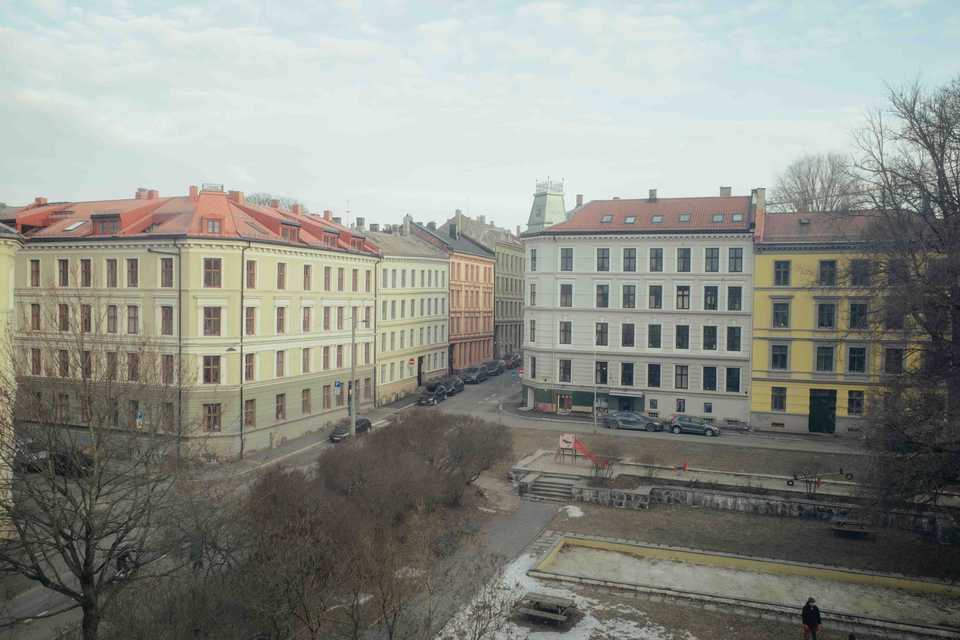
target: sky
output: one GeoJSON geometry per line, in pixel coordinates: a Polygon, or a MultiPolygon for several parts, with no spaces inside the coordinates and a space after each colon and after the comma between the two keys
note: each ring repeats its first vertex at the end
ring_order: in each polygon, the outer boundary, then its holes
{"type": "Polygon", "coordinates": [[[805,153],[853,150],[852,134],[870,110],[882,107],[889,87],[918,81],[934,87],[960,75],[960,3],[953,0],[710,1],[554,2],[355,0],[289,2],[244,0],[211,2],[0,0],[0,201],[20,205],[42,195],[53,201],[131,197],[137,187],[157,188],[161,195],[186,195],[189,185],[210,182],[247,193],[264,191],[299,199],[312,210],[330,209],[349,219],[362,215],[369,222],[398,222],[406,212],[423,221],[445,219],[457,208],[511,228],[526,224],[537,180],[564,180],[568,209],[578,192],[590,199],[641,197],[655,187],[661,197],[713,195],[726,184],[738,195],[770,184],[790,161],[805,153]]]}

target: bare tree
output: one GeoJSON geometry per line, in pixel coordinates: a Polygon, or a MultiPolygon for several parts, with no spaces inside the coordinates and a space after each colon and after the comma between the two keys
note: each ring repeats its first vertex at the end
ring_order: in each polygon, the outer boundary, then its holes
{"type": "MultiPolygon", "coordinates": [[[[270,206],[272,201],[277,201],[280,206],[288,210],[292,209],[294,204],[300,203],[300,201],[294,198],[283,196],[279,196],[265,192],[258,192],[245,196],[245,200],[250,203],[265,206],[270,206]]],[[[304,212],[308,211],[305,206],[303,208],[304,212]]]]}
{"type": "Polygon", "coordinates": [[[875,113],[857,137],[860,155],[856,168],[870,196],[870,224],[866,235],[875,254],[871,293],[883,352],[883,385],[872,414],[868,442],[876,456],[870,483],[878,489],[881,502],[896,505],[918,501],[935,505],[946,486],[960,482],[960,264],[960,77],[939,88],[927,89],[918,84],[890,91],[888,107],[875,113]]]}
{"type": "Polygon", "coordinates": [[[173,553],[181,541],[164,533],[173,520],[178,475],[173,454],[177,443],[175,421],[179,381],[170,378],[173,362],[147,340],[110,341],[103,330],[117,319],[98,314],[98,302],[75,292],[45,291],[42,305],[25,305],[21,326],[29,328],[29,335],[7,350],[9,378],[3,382],[9,398],[16,383],[16,437],[0,442],[0,462],[17,470],[9,492],[0,492],[0,518],[9,521],[16,538],[0,547],[0,571],[16,573],[64,596],[62,606],[46,615],[80,607],[84,640],[97,639],[104,608],[126,586],[168,574],[177,565],[173,553]]]}
{"type": "Polygon", "coordinates": [[[777,179],[769,198],[768,209],[772,211],[831,212],[856,208],[862,200],[863,187],[852,170],[851,163],[845,155],[837,153],[805,155],[792,162],[777,179]]]}

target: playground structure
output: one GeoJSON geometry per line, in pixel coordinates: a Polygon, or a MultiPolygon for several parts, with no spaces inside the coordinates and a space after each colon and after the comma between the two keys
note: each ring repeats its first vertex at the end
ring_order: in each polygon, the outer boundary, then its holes
{"type": "Polygon", "coordinates": [[[803,481],[807,495],[813,497],[826,479],[840,479],[852,481],[854,477],[853,473],[846,472],[841,468],[835,472],[817,472],[803,471],[794,473],[792,477],[786,481],[787,485],[793,487],[797,481],[803,481]]]}

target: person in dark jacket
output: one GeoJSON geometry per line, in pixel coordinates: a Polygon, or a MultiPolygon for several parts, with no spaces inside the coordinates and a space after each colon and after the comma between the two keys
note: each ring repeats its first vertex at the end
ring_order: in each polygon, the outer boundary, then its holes
{"type": "Polygon", "coordinates": [[[804,640],[816,640],[822,623],[820,611],[816,604],[816,600],[810,596],[802,610],[801,614],[804,640]]]}

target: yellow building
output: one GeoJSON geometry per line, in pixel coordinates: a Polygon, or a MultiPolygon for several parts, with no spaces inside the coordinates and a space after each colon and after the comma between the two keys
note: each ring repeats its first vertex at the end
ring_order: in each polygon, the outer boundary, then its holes
{"type": "MultiPolygon", "coordinates": [[[[6,451],[11,451],[7,447],[13,435],[12,426],[12,408],[14,403],[15,383],[8,351],[10,345],[9,334],[12,323],[14,304],[14,282],[16,254],[21,245],[20,236],[10,228],[0,224],[0,359],[0,373],[4,396],[0,406],[0,442],[0,446],[6,451]]],[[[7,499],[13,470],[7,465],[11,461],[4,456],[0,462],[0,505],[7,499]]],[[[12,533],[0,513],[0,538],[6,537],[12,533]]]]}
{"type": "Polygon", "coordinates": [[[806,213],[770,213],[758,216],[755,239],[754,300],[751,410],[753,427],[799,432],[851,432],[860,430],[872,391],[884,374],[896,374],[902,369],[905,350],[896,334],[886,333],[883,340],[878,340],[868,298],[873,276],[870,257],[864,253],[863,233],[867,220],[865,216],[806,213]]]}

